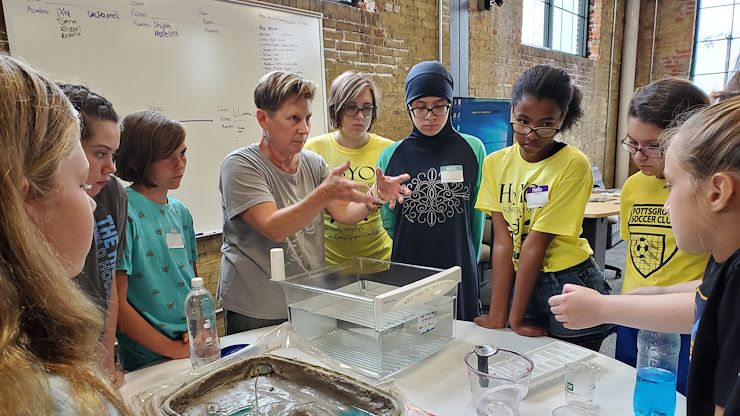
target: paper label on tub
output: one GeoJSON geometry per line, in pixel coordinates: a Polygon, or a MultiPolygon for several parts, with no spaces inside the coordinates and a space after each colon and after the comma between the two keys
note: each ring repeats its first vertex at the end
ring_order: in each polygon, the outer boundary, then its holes
{"type": "Polygon", "coordinates": [[[393,309],[411,306],[428,302],[443,295],[448,292],[456,286],[458,282],[451,280],[441,280],[427,285],[405,296],[393,306],[393,309]]]}
{"type": "Polygon", "coordinates": [[[420,316],[419,315],[417,327],[419,336],[432,330],[436,328],[437,324],[437,311],[432,311],[420,316]]]}

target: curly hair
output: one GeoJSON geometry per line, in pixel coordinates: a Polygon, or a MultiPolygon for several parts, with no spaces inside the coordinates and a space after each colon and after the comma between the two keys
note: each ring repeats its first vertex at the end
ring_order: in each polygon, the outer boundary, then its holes
{"type": "Polygon", "coordinates": [[[530,96],[539,100],[544,99],[549,99],[555,102],[561,112],[565,114],[560,130],[565,131],[571,128],[583,115],[583,111],[581,107],[582,93],[579,88],[572,83],[569,74],[563,69],[544,64],[529,68],[518,78],[513,87],[512,94],[512,107],[516,106],[525,96],[530,96]]]}

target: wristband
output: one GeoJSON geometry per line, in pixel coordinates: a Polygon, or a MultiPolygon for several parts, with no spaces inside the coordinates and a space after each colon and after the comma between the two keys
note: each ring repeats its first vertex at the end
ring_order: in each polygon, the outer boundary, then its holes
{"type": "Polygon", "coordinates": [[[378,211],[384,201],[379,196],[377,192],[377,184],[374,184],[370,189],[367,194],[372,197],[375,201],[379,201],[381,202],[365,203],[367,210],[373,212],[378,211]]]}
{"type": "Polygon", "coordinates": [[[379,195],[377,187],[377,183],[373,184],[368,193],[371,196],[375,199],[378,200],[385,202],[379,195]]]}

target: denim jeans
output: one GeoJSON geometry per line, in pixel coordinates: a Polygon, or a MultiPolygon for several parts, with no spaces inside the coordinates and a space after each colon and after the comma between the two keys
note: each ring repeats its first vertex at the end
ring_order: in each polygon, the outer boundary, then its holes
{"type": "Polygon", "coordinates": [[[561,322],[557,321],[551,312],[548,300],[552,296],[561,294],[564,285],[568,283],[587,287],[597,290],[600,294],[608,295],[610,291],[603,273],[598,267],[592,256],[580,264],[556,272],[541,272],[525,315],[525,321],[531,322],[544,328],[550,337],[560,339],[577,344],[582,342],[600,339],[604,338],[615,330],[615,325],[605,324],[590,328],[579,330],[566,329],[561,322]]]}

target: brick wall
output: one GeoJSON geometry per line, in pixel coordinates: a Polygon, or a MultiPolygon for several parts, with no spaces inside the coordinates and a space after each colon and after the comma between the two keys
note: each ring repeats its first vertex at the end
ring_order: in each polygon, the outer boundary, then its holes
{"type": "MultiPolygon", "coordinates": [[[[267,2],[323,13],[325,73],[327,88],[335,77],[347,70],[361,71],[370,74],[379,87],[382,97],[378,122],[374,126],[374,133],[396,140],[406,137],[410,130],[410,122],[405,112],[404,97],[404,80],[409,68],[419,61],[437,59],[437,1],[413,0],[375,0],[375,12],[364,11],[351,6],[320,0],[262,0],[267,2]]],[[[449,1],[445,0],[443,6],[444,22],[443,26],[444,60],[449,62],[449,1]]]]}
{"type": "Polygon", "coordinates": [[[522,45],[521,40],[522,2],[506,2],[504,6],[480,13],[474,4],[470,9],[470,71],[469,75],[470,95],[483,97],[510,98],[513,84],[523,71],[536,64],[549,64],[561,67],[568,71],[575,83],[583,91],[583,106],[585,113],[580,123],[564,137],[565,141],[578,147],[588,156],[592,164],[599,166],[607,185],[613,184],[613,178],[617,107],[622,36],[623,3],[617,9],[617,25],[610,97],[608,93],[611,51],[613,3],[591,0],[589,6],[588,45],[588,57],[583,57],[522,45]],[[607,97],[611,98],[611,106],[608,105],[607,97]]]}
{"type": "MultiPolygon", "coordinates": [[[[690,72],[695,29],[695,23],[697,7],[697,0],[691,0],[659,1],[657,15],[657,24],[655,28],[655,43],[653,51],[653,30],[655,19],[655,8],[656,0],[641,1],[637,51],[637,61],[635,71],[635,89],[648,84],[653,81],[672,76],[688,79],[690,72]],[[652,74],[650,69],[651,63],[651,49],[653,57],[652,74]]],[[[630,157],[629,175],[634,174],[639,170],[630,157]]]]}
{"type": "Polygon", "coordinates": [[[221,234],[197,238],[197,249],[199,258],[197,262],[198,275],[204,279],[204,284],[215,296],[217,288],[219,275],[221,255],[220,250],[223,240],[221,234]]]}
{"type": "MultiPolygon", "coordinates": [[[[198,275],[204,279],[204,284],[215,297],[217,290],[219,275],[221,256],[220,249],[223,240],[221,234],[214,235],[197,238],[197,247],[198,257],[197,265],[198,275]]],[[[223,318],[223,314],[218,314],[217,319],[217,328],[221,337],[225,334],[223,318]]]]}
{"type": "Polygon", "coordinates": [[[650,71],[650,60],[653,41],[653,27],[655,20],[655,0],[641,1],[640,8],[640,16],[635,87],[646,85],[652,80],[673,76],[687,78],[690,74],[697,4],[697,0],[685,0],[659,1],[658,8],[652,75],[650,71]]]}

